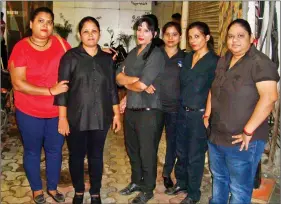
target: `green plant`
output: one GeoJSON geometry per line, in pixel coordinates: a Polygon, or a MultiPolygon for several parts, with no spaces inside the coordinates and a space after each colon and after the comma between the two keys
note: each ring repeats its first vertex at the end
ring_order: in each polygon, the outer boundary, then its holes
{"type": "Polygon", "coordinates": [[[134,36],[133,35],[129,35],[122,32],[118,35],[117,41],[118,39],[119,43],[121,42],[126,48],[127,53],[129,51],[129,47],[130,43],[134,36]]]}
{"type": "Polygon", "coordinates": [[[55,32],[56,31],[62,38],[67,39],[67,38],[70,32],[71,34],[72,32],[72,24],[69,23],[69,20],[66,20],[63,15],[64,14],[60,13],[60,17],[63,21],[64,22],[63,24],[57,23],[54,25],[55,32]]]}

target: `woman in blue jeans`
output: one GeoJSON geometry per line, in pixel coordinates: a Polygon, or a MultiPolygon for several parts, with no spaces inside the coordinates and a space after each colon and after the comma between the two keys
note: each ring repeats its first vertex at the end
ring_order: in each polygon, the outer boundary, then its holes
{"type": "MultiPolygon", "coordinates": [[[[227,34],[227,46],[229,51],[219,60],[216,71],[216,76],[211,89],[206,109],[207,116],[211,113],[210,128],[211,126],[211,133],[208,144],[209,148],[210,164],[210,168],[213,178],[213,186],[212,197],[210,201],[211,204],[242,203],[244,204],[251,203],[251,199],[255,175],[257,167],[264,149],[265,141],[267,140],[269,128],[268,129],[267,118],[273,108],[274,103],[277,99],[277,82],[279,78],[276,65],[265,55],[261,52],[257,50],[253,44],[253,37],[249,23],[242,19],[236,19],[228,25],[227,34]],[[229,201],[229,192],[231,196],[229,201]]],[[[204,120],[205,127],[208,127],[208,116],[204,120]]]]}
{"type": "Polygon", "coordinates": [[[64,138],[58,131],[58,118],[59,112],[57,107],[53,105],[54,96],[67,91],[68,90],[67,81],[57,82],[59,62],[62,56],[70,46],[67,42],[58,37],[52,35],[54,22],[54,14],[49,8],[41,7],[34,11],[31,16],[30,27],[32,31],[32,35],[19,41],[14,47],[9,60],[9,68],[13,85],[16,110],[16,118],[18,127],[22,137],[24,151],[23,160],[24,169],[31,188],[33,192],[34,202],[39,204],[47,202],[45,201],[40,173],[40,160],[42,147],[44,148],[46,161],[47,193],[58,202],[64,202],[64,195],[57,191],[57,187],[60,177],[62,157],[62,147],[64,142],[64,138]]]}

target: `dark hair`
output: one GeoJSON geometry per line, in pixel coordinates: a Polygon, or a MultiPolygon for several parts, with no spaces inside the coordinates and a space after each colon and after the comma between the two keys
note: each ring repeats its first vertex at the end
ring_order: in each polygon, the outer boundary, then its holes
{"type": "Polygon", "coordinates": [[[163,26],[162,31],[163,35],[169,27],[174,27],[180,35],[182,35],[181,26],[179,23],[173,22],[172,21],[167,23],[163,26]]]}
{"type": "Polygon", "coordinates": [[[150,30],[152,33],[153,37],[150,48],[149,49],[145,54],[144,52],[143,59],[145,60],[149,57],[152,51],[155,47],[155,42],[154,44],[153,39],[155,39],[154,34],[155,36],[155,32],[157,32],[158,27],[156,27],[155,22],[151,17],[148,17],[148,15],[146,15],[144,16],[137,20],[138,21],[134,24],[133,28],[135,29],[133,30],[137,30],[138,26],[142,25],[142,23],[146,23],[148,30],[150,30]]]}
{"type": "Polygon", "coordinates": [[[1,20],[4,16],[4,13],[2,11],[1,14],[1,20]]]}
{"type": "Polygon", "coordinates": [[[227,29],[227,33],[231,27],[232,26],[235,24],[239,24],[242,28],[243,27],[248,33],[250,37],[252,33],[250,25],[251,24],[247,23],[249,22],[243,19],[237,19],[233,21],[228,25],[227,29]]]}
{"type": "Polygon", "coordinates": [[[207,46],[209,50],[214,50],[214,40],[212,36],[211,35],[209,27],[206,23],[198,21],[196,22],[194,22],[189,25],[187,29],[187,37],[188,35],[189,30],[193,28],[197,28],[200,32],[206,36],[209,35],[210,37],[210,38],[207,42],[207,46]]]}
{"type": "Polygon", "coordinates": [[[176,13],[172,15],[171,18],[179,21],[181,20],[181,14],[177,13],[176,13]]]}
{"type": "Polygon", "coordinates": [[[52,10],[50,8],[46,7],[40,7],[36,9],[32,12],[30,19],[30,21],[31,21],[33,22],[37,15],[41,12],[47,13],[51,15],[52,20],[54,23],[54,14],[52,10]]]}
{"type": "Polygon", "coordinates": [[[81,31],[84,25],[87,21],[90,21],[94,23],[97,27],[100,32],[100,27],[99,23],[94,17],[88,16],[86,17],[85,17],[80,21],[78,25],[78,30],[80,34],[81,32],[81,31]]]}

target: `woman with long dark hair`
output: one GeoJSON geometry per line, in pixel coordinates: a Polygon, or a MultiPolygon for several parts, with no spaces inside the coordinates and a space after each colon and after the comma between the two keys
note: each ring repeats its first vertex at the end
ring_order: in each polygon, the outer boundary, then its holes
{"type": "Polygon", "coordinates": [[[133,199],[132,203],[145,203],[153,197],[153,191],[156,185],[157,167],[157,151],[162,131],[161,127],[162,115],[162,106],[159,93],[160,87],[160,76],[164,69],[164,59],[161,50],[153,44],[153,39],[156,35],[156,29],[157,27],[152,19],[148,17],[141,17],[135,25],[138,45],[128,55],[122,67],[117,71],[116,80],[120,85],[124,85],[127,89],[127,106],[125,111],[124,126],[125,142],[127,151],[130,161],[132,173],[131,182],[128,186],[119,192],[123,195],[129,195],[135,191],[142,191],[133,199]]]}
{"type": "Polygon", "coordinates": [[[199,201],[201,195],[200,188],[203,175],[205,159],[205,153],[207,149],[207,138],[206,129],[203,122],[203,118],[205,117],[205,108],[210,87],[215,76],[216,65],[219,58],[213,50],[214,43],[208,25],[203,22],[194,22],[189,25],[187,29],[187,36],[189,44],[193,51],[187,54],[183,63],[183,68],[180,73],[180,105],[177,123],[177,137],[176,148],[177,160],[175,168],[175,173],[177,181],[174,187],[166,190],[166,194],[173,195],[183,191],[188,193],[187,197],[181,203],[195,203],[199,201]]]}

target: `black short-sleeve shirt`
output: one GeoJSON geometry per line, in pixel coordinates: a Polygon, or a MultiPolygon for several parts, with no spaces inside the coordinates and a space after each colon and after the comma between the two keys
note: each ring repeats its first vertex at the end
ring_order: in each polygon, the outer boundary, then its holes
{"type": "Polygon", "coordinates": [[[156,89],[155,94],[149,94],[144,91],[142,92],[135,92],[127,89],[127,108],[147,108],[162,109],[162,104],[160,98],[160,79],[163,72],[165,63],[163,55],[159,47],[154,47],[149,57],[145,61],[142,56],[150,49],[151,43],[146,46],[146,47],[138,56],[137,53],[139,46],[135,48],[129,53],[122,66],[116,71],[116,76],[122,71],[123,66],[124,68],[125,75],[139,77],[141,82],[148,86],[153,85],[156,89]]]}
{"type": "MultiPolygon", "coordinates": [[[[211,88],[212,97],[211,104],[212,108],[211,125],[211,130],[210,141],[216,144],[226,146],[234,146],[230,143],[233,141],[232,136],[234,135],[241,134],[246,124],[250,118],[254,110],[259,99],[258,91],[256,85],[257,82],[266,81],[278,81],[279,77],[276,66],[266,55],[259,51],[252,45],[248,52],[229,70],[229,67],[232,56],[231,52],[226,53],[226,55],[219,60],[216,71],[216,76],[211,88]]],[[[266,119],[255,131],[251,141],[257,140],[259,139],[266,140],[268,136],[268,125],[266,119]]]]}
{"type": "Polygon", "coordinates": [[[164,48],[162,46],[161,50],[164,56],[165,62],[165,66],[164,71],[160,80],[161,87],[160,92],[160,97],[162,102],[163,110],[163,111],[168,112],[177,112],[178,110],[179,105],[180,89],[180,84],[179,75],[183,65],[183,60],[185,56],[185,52],[179,49],[179,50],[175,55],[170,58],[167,54],[164,48]]]}
{"type": "Polygon", "coordinates": [[[113,115],[113,105],[119,104],[119,100],[115,80],[115,73],[113,67],[113,61],[111,56],[103,51],[98,46],[98,52],[94,57],[90,56],[84,49],[82,45],[67,51],[60,61],[58,81],[67,80],[69,81],[69,90],[65,93],[60,94],[55,97],[54,105],[63,106],[67,106],[67,118],[71,127],[81,131],[88,130],[95,130],[107,128],[111,124],[113,115]]]}
{"type": "Polygon", "coordinates": [[[202,109],[206,107],[206,103],[209,91],[213,80],[215,76],[215,72],[216,66],[219,58],[214,51],[209,51],[195,64],[192,69],[192,60],[194,52],[188,53],[185,58],[183,64],[183,68],[180,73],[180,102],[181,106],[197,109],[202,109]]]}

